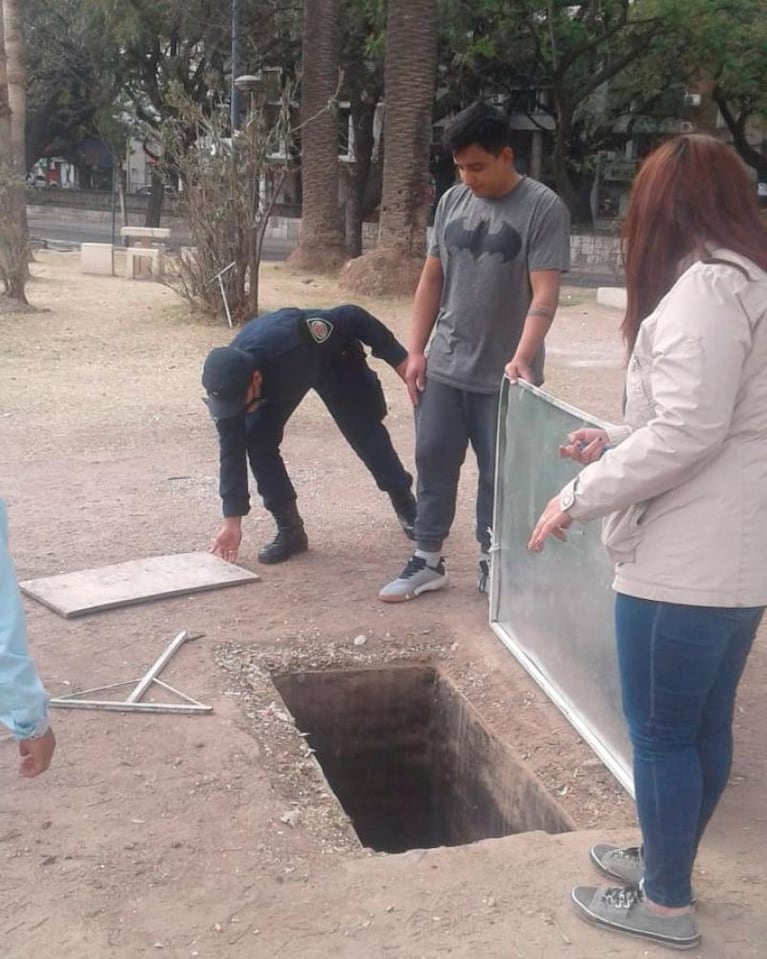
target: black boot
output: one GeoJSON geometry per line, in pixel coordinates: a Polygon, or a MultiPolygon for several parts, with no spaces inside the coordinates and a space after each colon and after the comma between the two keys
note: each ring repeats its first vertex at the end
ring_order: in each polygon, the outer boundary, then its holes
{"type": "Polygon", "coordinates": [[[395,511],[398,520],[406,536],[411,540],[415,540],[415,531],[414,527],[416,518],[417,508],[416,500],[409,487],[390,492],[388,494],[395,511]]]}
{"type": "Polygon", "coordinates": [[[265,564],[276,564],[288,560],[292,555],[306,551],[308,547],[308,541],[302,520],[294,503],[290,508],[274,514],[277,527],[277,534],[273,540],[262,548],[258,554],[258,561],[265,564]]]}

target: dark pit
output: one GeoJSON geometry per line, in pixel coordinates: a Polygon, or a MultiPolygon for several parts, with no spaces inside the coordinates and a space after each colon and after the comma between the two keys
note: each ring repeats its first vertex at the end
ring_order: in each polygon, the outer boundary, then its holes
{"type": "Polygon", "coordinates": [[[273,676],[275,685],[315,754],[333,791],[349,817],[361,842],[374,850],[395,853],[410,849],[461,845],[484,839],[537,830],[553,833],[569,831],[573,824],[517,756],[493,735],[469,701],[436,668],[425,665],[352,670],[297,672],[273,676]]]}

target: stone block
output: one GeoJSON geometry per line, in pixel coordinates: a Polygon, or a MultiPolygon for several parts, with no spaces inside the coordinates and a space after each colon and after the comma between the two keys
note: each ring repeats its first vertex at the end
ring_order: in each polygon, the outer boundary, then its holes
{"type": "Polygon", "coordinates": [[[114,250],[112,244],[102,243],[89,243],[81,243],[80,253],[81,267],[81,273],[114,276],[114,250]]]}
{"type": "Polygon", "coordinates": [[[597,290],[597,303],[618,309],[625,310],[627,305],[627,293],[625,288],[619,287],[599,287],[597,290]]]}

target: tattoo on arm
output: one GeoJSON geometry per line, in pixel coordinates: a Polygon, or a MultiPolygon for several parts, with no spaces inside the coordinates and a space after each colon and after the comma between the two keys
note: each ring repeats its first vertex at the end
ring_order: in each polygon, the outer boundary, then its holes
{"type": "Polygon", "coordinates": [[[556,310],[546,305],[532,305],[527,313],[527,317],[540,317],[546,319],[553,319],[556,310]]]}

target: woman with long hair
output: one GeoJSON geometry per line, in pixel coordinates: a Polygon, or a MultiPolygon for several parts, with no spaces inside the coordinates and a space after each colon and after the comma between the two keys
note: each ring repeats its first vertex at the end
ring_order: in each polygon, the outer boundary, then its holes
{"type": "Polygon", "coordinates": [[[615,565],[615,623],[623,709],[633,750],[634,781],[642,844],[631,848],[599,843],[590,850],[592,863],[619,886],[574,888],[572,895],[578,915],[592,923],[678,949],[695,948],[700,941],[690,880],[699,842],[726,786],[732,758],[732,722],[736,690],[767,601],[767,565],[762,557],[767,536],[767,232],[759,211],[754,187],[735,151],[710,136],[685,134],[662,145],[644,161],[633,186],[623,231],[628,307],[622,328],[628,349],[624,424],[607,430],[581,429],[571,434],[561,452],[586,466],[547,506],[531,535],[529,549],[539,552],[550,535],[564,541],[570,523],[604,517],[603,540],[615,565]]]}

